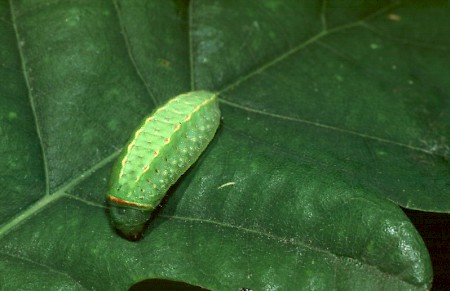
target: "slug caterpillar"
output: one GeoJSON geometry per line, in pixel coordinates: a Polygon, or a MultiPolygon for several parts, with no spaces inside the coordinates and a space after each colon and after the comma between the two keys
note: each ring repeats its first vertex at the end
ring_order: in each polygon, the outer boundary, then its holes
{"type": "Polygon", "coordinates": [[[112,223],[117,230],[127,237],[136,238],[143,230],[151,214],[161,201],[167,191],[198,158],[213,138],[220,122],[220,113],[217,96],[211,92],[203,91],[196,91],[176,96],[143,120],[121,152],[113,168],[108,191],[106,197],[109,204],[112,223]]]}

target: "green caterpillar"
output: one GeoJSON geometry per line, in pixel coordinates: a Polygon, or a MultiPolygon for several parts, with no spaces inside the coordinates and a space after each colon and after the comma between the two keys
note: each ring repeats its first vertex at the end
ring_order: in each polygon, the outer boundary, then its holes
{"type": "Polygon", "coordinates": [[[134,238],[141,234],[154,209],[158,206],[167,191],[179,178],[198,158],[213,138],[220,122],[220,113],[217,96],[211,92],[203,91],[195,91],[177,96],[158,109],[151,115],[145,118],[142,123],[134,132],[115,163],[110,180],[110,187],[106,196],[109,204],[112,223],[117,230],[127,237],[134,238]]]}

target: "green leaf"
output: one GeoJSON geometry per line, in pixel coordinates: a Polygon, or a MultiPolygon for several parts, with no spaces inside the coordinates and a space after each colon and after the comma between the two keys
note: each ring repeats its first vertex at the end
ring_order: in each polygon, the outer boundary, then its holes
{"type": "Polygon", "coordinates": [[[215,290],[238,290],[245,287],[255,290],[327,290],[430,289],[432,278],[430,257],[420,235],[399,207],[450,213],[449,139],[450,133],[449,73],[450,25],[446,1],[351,1],[258,1],[20,1],[0,2],[0,163],[3,169],[0,178],[0,286],[5,290],[75,289],[123,290],[142,280],[156,278],[181,281],[215,290]],[[219,92],[223,120],[216,137],[195,165],[170,189],[167,201],[150,224],[143,239],[133,243],[117,235],[110,225],[105,199],[112,163],[135,126],[143,117],[175,95],[198,88],[219,92]]]}

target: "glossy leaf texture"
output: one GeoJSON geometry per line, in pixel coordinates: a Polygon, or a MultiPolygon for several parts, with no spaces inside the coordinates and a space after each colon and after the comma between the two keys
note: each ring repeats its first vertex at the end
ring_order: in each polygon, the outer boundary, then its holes
{"type": "Polygon", "coordinates": [[[215,1],[36,1],[0,1],[0,161],[3,170],[0,176],[0,285],[2,290],[80,289],[123,290],[142,280],[156,278],[180,281],[214,290],[312,290],[428,290],[433,282],[430,257],[420,235],[399,207],[445,213],[450,213],[450,169],[449,162],[450,110],[449,40],[450,23],[446,1],[299,1],[295,0],[215,1]],[[139,242],[126,241],[112,229],[104,199],[112,164],[135,126],[152,110],[180,93],[202,89],[218,92],[223,120],[213,141],[194,166],[171,189],[166,203],[139,242]]]}

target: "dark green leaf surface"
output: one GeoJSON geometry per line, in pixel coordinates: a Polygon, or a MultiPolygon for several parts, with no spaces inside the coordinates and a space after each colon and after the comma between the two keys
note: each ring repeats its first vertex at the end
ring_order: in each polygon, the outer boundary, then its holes
{"type": "Polygon", "coordinates": [[[285,1],[114,1],[0,1],[0,161],[3,171],[0,176],[0,290],[81,289],[124,290],[139,281],[151,278],[173,279],[215,290],[237,290],[244,287],[256,290],[380,290],[430,289],[432,277],[431,263],[423,240],[398,206],[437,212],[450,212],[450,176],[449,157],[450,113],[449,37],[450,23],[445,1],[412,2],[372,1],[285,1]],[[176,94],[197,89],[217,90],[221,99],[222,123],[214,140],[194,166],[171,188],[170,197],[141,240],[133,243],[117,235],[111,227],[104,199],[112,163],[132,130],[144,116],[176,94]]]}

